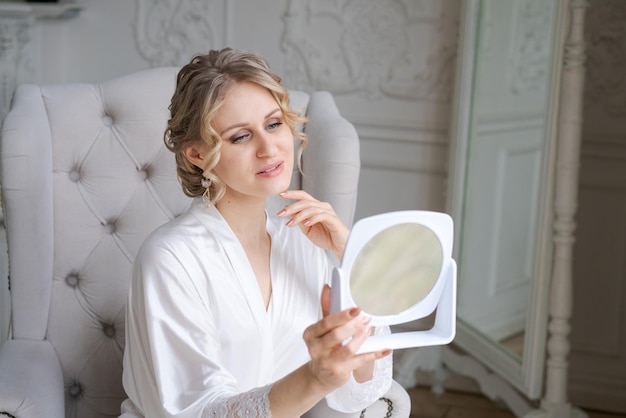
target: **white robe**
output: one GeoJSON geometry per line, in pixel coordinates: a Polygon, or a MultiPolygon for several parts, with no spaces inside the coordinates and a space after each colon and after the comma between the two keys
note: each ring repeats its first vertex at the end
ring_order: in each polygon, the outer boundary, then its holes
{"type": "MultiPolygon", "coordinates": [[[[312,244],[298,228],[287,228],[281,219],[269,217],[266,224],[272,242],[270,260],[272,294],[267,311],[253,271],[238,239],[215,207],[206,208],[201,199],[196,199],[189,211],[159,228],[148,237],[137,255],[128,298],[123,375],[124,387],[129,398],[123,405],[122,412],[134,411],[149,418],[170,417],[239,416],[236,411],[255,411],[251,416],[265,417],[270,415],[267,395],[272,384],[310,359],[302,336],[304,329],[321,318],[320,297],[323,284],[328,282],[332,266],[324,251],[312,244]]],[[[353,380],[326,397],[330,406],[344,412],[352,412],[371,404],[387,390],[391,382],[390,360],[382,368],[377,365],[373,381],[360,385],[353,380]]]]}

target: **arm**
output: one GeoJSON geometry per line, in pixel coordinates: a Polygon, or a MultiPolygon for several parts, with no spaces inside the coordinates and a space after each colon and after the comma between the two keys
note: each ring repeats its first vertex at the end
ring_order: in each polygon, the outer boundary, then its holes
{"type": "MultiPolygon", "coordinates": [[[[295,200],[295,202],[287,205],[279,212],[278,216],[288,220],[286,225],[292,227],[298,225],[306,236],[317,246],[326,250],[331,250],[336,256],[338,260],[342,258],[349,234],[349,230],[338,217],[331,205],[325,202],[320,202],[304,191],[290,190],[279,194],[282,198],[295,200]]],[[[391,355],[389,358],[375,364],[374,361],[366,362],[353,371],[353,378],[349,379],[349,384],[342,390],[343,394],[358,393],[365,398],[356,402],[361,404],[368,399],[375,400],[391,385],[391,355]]],[[[323,316],[327,316],[330,296],[329,288],[325,288],[322,297],[322,304],[323,316]]]]}
{"type": "Polygon", "coordinates": [[[358,308],[352,308],[326,317],[306,329],[303,336],[311,356],[311,360],[284,378],[275,383],[270,393],[270,402],[273,418],[299,416],[311,408],[324,397],[349,381],[354,370],[390,354],[389,350],[356,355],[355,353],[370,333],[369,320],[362,316],[358,308]],[[347,338],[351,338],[350,342],[343,344],[347,338]]]}

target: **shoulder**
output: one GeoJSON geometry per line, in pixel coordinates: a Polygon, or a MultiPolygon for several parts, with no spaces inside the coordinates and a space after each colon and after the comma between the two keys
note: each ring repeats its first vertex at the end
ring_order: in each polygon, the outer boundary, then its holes
{"type": "Polygon", "coordinates": [[[215,250],[219,247],[219,228],[208,212],[202,207],[192,205],[189,211],[159,226],[148,235],[141,245],[134,263],[141,263],[147,261],[163,264],[164,260],[170,263],[173,259],[180,261],[188,255],[215,250]]]}

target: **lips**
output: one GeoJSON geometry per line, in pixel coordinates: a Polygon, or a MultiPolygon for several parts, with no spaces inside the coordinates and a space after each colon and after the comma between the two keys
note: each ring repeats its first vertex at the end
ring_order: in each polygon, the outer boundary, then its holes
{"type": "Polygon", "coordinates": [[[279,162],[273,163],[265,166],[259,171],[255,174],[259,175],[263,175],[270,174],[276,171],[281,168],[282,168],[283,164],[282,160],[279,162]]]}

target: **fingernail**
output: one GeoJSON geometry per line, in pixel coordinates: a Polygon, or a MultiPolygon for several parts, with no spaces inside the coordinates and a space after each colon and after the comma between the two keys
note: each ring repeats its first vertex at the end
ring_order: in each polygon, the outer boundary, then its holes
{"type": "Polygon", "coordinates": [[[302,223],[306,226],[307,226],[309,225],[311,221],[308,219],[307,219],[302,223]]]}
{"type": "Polygon", "coordinates": [[[391,349],[386,349],[381,352],[381,356],[384,357],[389,355],[393,352],[392,351],[391,349]]]}
{"type": "Polygon", "coordinates": [[[291,219],[285,224],[288,226],[292,226],[294,224],[294,220],[292,219],[291,219]]]}
{"type": "Polygon", "coordinates": [[[285,191],[280,193],[279,192],[279,196],[283,196],[287,193],[285,191]]]}
{"type": "Polygon", "coordinates": [[[286,213],[286,209],[283,209],[277,213],[277,216],[282,216],[286,213]]]}
{"type": "Polygon", "coordinates": [[[359,315],[360,311],[360,309],[356,307],[352,308],[351,308],[348,313],[349,313],[349,316],[353,318],[359,315]]]}

